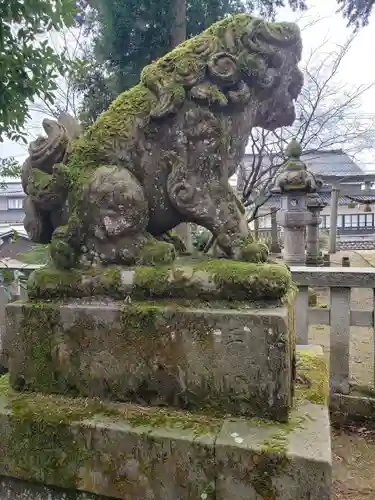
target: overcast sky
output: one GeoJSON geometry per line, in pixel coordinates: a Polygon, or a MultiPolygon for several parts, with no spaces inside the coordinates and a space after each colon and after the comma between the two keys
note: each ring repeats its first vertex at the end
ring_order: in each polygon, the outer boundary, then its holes
{"type": "MultiPolygon", "coordinates": [[[[343,43],[352,31],[346,27],[346,22],[342,19],[341,14],[336,13],[337,7],[336,0],[319,0],[311,1],[307,0],[311,7],[300,20],[301,14],[292,12],[288,9],[283,9],[278,16],[278,20],[297,20],[303,26],[315,19],[321,19],[318,24],[303,31],[304,53],[304,58],[328,36],[332,45],[343,43]]],[[[367,84],[375,81],[375,67],[373,54],[375,38],[375,12],[368,27],[362,29],[353,44],[350,52],[343,61],[340,71],[340,80],[351,85],[367,84]]],[[[14,156],[21,162],[27,155],[26,146],[6,141],[0,144],[0,157],[14,156]]],[[[375,114],[375,87],[362,98],[362,108],[357,112],[365,114],[375,114]]],[[[33,119],[27,129],[34,138],[42,117],[34,114],[33,119]]],[[[375,169],[375,154],[363,156],[362,161],[366,163],[366,168],[375,169]]]]}

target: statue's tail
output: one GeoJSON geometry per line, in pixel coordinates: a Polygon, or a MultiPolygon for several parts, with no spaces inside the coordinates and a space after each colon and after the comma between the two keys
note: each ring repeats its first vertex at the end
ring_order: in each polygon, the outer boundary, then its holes
{"type": "Polygon", "coordinates": [[[24,226],[30,238],[37,243],[48,243],[51,239],[53,231],[59,226],[65,224],[67,218],[66,201],[68,186],[63,180],[57,165],[65,163],[71,141],[80,135],[81,130],[77,121],[63,112],[58,120],[44,119],[42,125],[47,137],[39,137],[29,145],[29,156],[22,167],[22,184],[26,197],[24,204],[25,215],[24,226]]]}

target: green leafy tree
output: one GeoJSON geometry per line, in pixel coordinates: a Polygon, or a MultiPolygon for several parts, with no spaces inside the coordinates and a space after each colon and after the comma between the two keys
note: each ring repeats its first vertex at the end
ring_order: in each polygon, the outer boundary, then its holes
{"type": "Polygon", "coordinates": [[[58,73],[63,67],[63,60],[49,45],[44,33],[54,29],[58,30],[74,22],[75,0],[0,0],[0,142],[5,136],[11,139],[18,140],[23,138],[22,129],[26,120],[29,116],[28,106],[30,101],[37,97],[42,97],[53,101],[55,86],[54,80],[58,73]]]}
{"type": "Polygon", "coordinates": [[[13,157],[8,157],[10,158],[0,158],[0,176],[2,177],[6,177],[17,178],[21,176],[21,172],[22,168],[19,162],[13,157]]]}
{"type": "Polygon", "coordinates": [[[5,179],[8,178],[12,178],[16,179],[21,177],[22,166],[20,164],[14,157],[10,157],[8,158],[0,158],[0,189],[4,188],[6,184],[5,179]]]}

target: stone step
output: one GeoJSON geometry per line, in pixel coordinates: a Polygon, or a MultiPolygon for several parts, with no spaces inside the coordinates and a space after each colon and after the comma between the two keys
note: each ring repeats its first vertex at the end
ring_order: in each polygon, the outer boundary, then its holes
{"type": "MultiPolygon", "coordinates": [[[[150,408],[118,403],[104,403],[99,400],[16,392],[11,389],[6,375],[0,379],[0,476],[16,479],[46,486],[45,490],[29,488],[29,484],[21,483],[20,489],[30,496],[4,497],[5,500],[91,500],[91,494],[124,500],[257,500],[265,498],[283,500],[331,500],[331,452],[329,419],[326,398],[326,384],[322,384],[321,373],[315,373],[321,359],[312,352],[299,356],[297,379],[302,379],[302,386],[297,388],[297,403],[287,424],[267,420],[212,416],[164,408],[150,408]],[[67,488],[73,492],[87,492],[87,496],[63,497],[60,492],[51,494],[51,487],[67,488]]],[[[0,482],[0,493],[6,486],[3,478],[0,482]]]]}

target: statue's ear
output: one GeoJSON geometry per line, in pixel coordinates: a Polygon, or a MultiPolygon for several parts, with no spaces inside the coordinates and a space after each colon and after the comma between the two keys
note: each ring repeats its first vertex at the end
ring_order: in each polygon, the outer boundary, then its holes
{"type": "Polygon", "coordinates": [[[65,128],[69,141],[71,141],[78,138],[82,133],[82,128],[79,122],[74,117],[69,114],[65,112],[61,112],[58,118],[58,123],[62,125],[65,128]]]}

